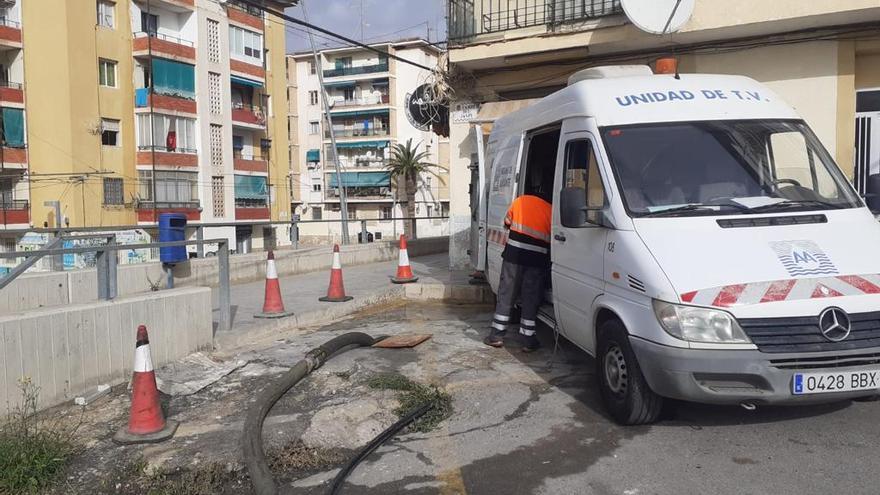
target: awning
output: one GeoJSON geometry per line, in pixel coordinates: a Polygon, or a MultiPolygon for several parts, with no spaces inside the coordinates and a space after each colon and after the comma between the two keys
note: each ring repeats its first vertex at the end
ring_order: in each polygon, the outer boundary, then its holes
{"type": "Polygon", "coordinates": [[[260,176],[254,176],[234,175],[234,195],[236,199],[269,199],[266,177],[260,176]]]}
{"type": "Polygon", "coordinates": [[[356,82],[350,81],[346,82],[333,82],[325,83],[324,85],[325,87],[340,88],[356,87],[356,82]]]}
{"type": "Polygon", "coordinates": [[[231,81],[237,84],[260,88],[264,86],[264,83],[236,76],[231,76],[231,81]]]}
{"type": "Polygon", "coordinates": [[[379,80],[374,80],[370,83],[374,86],[385,86],[389,85],[389,80],[387,79],[383,79],[379,80]]]}
{"type": "MultiPolygon", "coordinates": [[[[386,172],[342,172],[342,182],[345,187],[390,187],[390,173],[386,172]]],[[[328,174],[330,178],[329,187],[337,187],[338,183],[336,173],[328,174]]]]}
{"type": "Polygon", "coordinates": [[[356,117],[360,116],[381,115],[388,115],[389,111],[388,109],[380,109],[376,110],[368,110],[345,112],[336,112],[331,110],[332,117],[356,117]]]}
{"type": "Polygon", "coordinates": [[[306,161],[309,162],[319,162],[320,160],[320,150],[316,149],[311,149],[307,151],[306,157],[306,161]]]}
{"type": "Polygon", "coordinates": [[[363,141],[361,142],[341,142],[337,143],[337,148],[343,149],[344,148],[348,149],[351,148],[385,148],[389,146],[389,141],[363,141]]]}

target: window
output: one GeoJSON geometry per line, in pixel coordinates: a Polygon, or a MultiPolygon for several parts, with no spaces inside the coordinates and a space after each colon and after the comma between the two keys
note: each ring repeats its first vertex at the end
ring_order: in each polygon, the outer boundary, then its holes
{"type": "Polygon", "coordinates": [[[212,166],[216,169],[222,169],[223,163],[223,155],[222,132],[223,134],[222,126],[217,124],[210,124],[210,140],[211,162],[212,166]]]}
{"type": "Polygon", "coordinates": [[[318,104],[318,91],[309,91],[309,97],[310,105],[314,106],[318,104]]]}
{"type": "Polygon", "coordinates": [[[430,218],[431,216],[432,218],[432,212],[433,208],[432,205],[426,205],[426,217],[430,218]]]}
{"type": "Polygon", "coordinates": [[[348,216],[347,214],[348,220],[356,220],[357,218],[357,210],[353,207],[349,207],[347,210],[348,216]]]}
{"type": "Polygon", "coordinates": [[[207,37],[209,61],[215,63],[220,63],[220,51],[219,28],[219,21],[212,19],[207,19],[207,37]]]}
{"type": "Polygon", "coordinates": [[[116,72],[117,64],[115,61],[104,59],[99,59],[99,85],[107,87],[116,87],[116,72]]]}
{"type": "Polygon", "coordinates": [[[606,200],[597,160],[590,140],[581,139],[568,142],[566,146],[565,157],[565,167],[563,177],[563,188],[561,194],[562,199],[560,209],[562,224],[567,227],[580,227],[587,223],[598,223],[598,211],[605,207],[606,200]]]}
{"type": "Polygon", "coordinates": [[[354,88],[344,88],[343,91],[343,96],[345,101],[351,101],[355,99],[355,92],[354,88]]]}
{"type": "Polygon", "coordinates": [[[309,61],[308,64],[309,70],[309,74],[311,75],[315,75],[316,73],[316,67],[314,62],[313,61],[309,61]]]}
{"type": "Polygon", "coordinates": [[[195,67],[192,65],[154,57],[152,60],[152,74],[153,91],[160,94],[195,100],[195,67]]]}
{"type": "Polygon", "coordinates": [[[104,205],[124,205],[123,179],[119,178],[103,178],[103,185],[104,205]]]}
{"type": "Polygon", "coordinates": [[[221,77],[219,73],[209,72],[209,106],[212,115],[220,115],[222,112],[222,98],[221,77]]]}
{"type": "MultiPolygon", "coordinates": [[[[197,183],[198,173],[167,171],[156,171],[155,182],[156,194],[158,203],[186,203],[186,206],[190,206],[194,203],[198,204],[197,189],[197,183]]],[[[142,200],[152,201],[153,177],[151,170],[138,170],[139,195],[142,200]]]]}
{"type": "Polygon", "coordinates": [[[224,176],[214,176],[212,179],[212,205],[213,215],[216,219],[225,216],[225,201],[224,176]]]}
{"type": "Polygon", "coordinates": [[[97,0],[97,25],[103,27],[113,29],[115,26],[115,3],[105,0],[97,0]]]}
{"type": "Polygon", "coordinates": [[[262,65],[263,40],[261,34],[246,30],[236,26],[230,26],[230,55],[234,58],[259,65],[262,65]]]}
{"type": "Polygon", "coordinates": [[[393,218],[392,207],[382,207],[381,214],[381,218],[384,219],[389,219],[393,218]]]}
{"type": "Polygon", "coordinates": [[[320,184],[313,184],[312,187],[312,191],[315,192],[321,192],[322,188],[322,185],[320,184]]]}
{"type": "Polygon", "coordinates": [[[148,13],[141,11],[141,31],[154,35],[158,32],[158,27],[159,23],[158,19],[158,15],[148,13]]]}
{"type": "Polygon", "coordinates": [[[101,131],[102,145],[107,146],[119,146],[120,121],[111,119],[101,119],[101,131]]]}
{"type": "Polygon", "coordinates": [[[137,114],[137,144],[139,149],[144,150],[154,149],[161,151],[195,153],[198,146],[195,128],[195,119],[163,115],[155,114],[137,114]],[[152,121],[152,133],[151,130],[151,119],[152,121]]]}
{"type": "Polygon", "coordinates": [[[311,208],[312,216],[312,220],[321,220],[323,211],[321,207],[313,207],[311,208]]]}
{"type": "Polygon", "coordinates": [[[316,135],[320,133],[320,125],[318,121],[313,121],[309,122],[309,134],[312,135],[316,135]]]}
{"type": "Polygon", "coordinates": [[[0,130],[2,130],[2,141],[5,146],[10,147],[21,148],[25,146],[24,119],[24,110],[13,108],[3,108],[0,112],[0,130]]]}

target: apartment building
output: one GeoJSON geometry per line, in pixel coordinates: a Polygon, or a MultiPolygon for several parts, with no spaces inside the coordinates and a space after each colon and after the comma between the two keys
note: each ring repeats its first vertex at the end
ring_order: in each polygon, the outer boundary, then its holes
{"type": "Polygon", "coordinates": [[[880,174],[880,47],[880,4],[875,0],[838,0],[831,2],[805,2],[801,0],[761,1],[696,0],[693,15],[679,32],[660,36],[641,32],[625,18],[618,0],[517,0],[500,3],[492,0],[449,0],[448,5],[449,59],[455,79],[457,100],[451,105],[451,175],[450,254],[452,266],[467,267],[471,222],[469,186],[473,181],[470,166],[476,158],[478,136],[488,133],[492,120],[563,87],[571,73],[587,67],[611,64],[653,63],[659,57],[674,55],[682,72],[743,74],[769,85],[804,117],[862,193],[869,175],[880,174]]]}
{"type": "MultiPolygon", "coordinates": [[[[409,119],[405,108],[409,94],[427,80],[430,72],[359,47],[320,50],[318,66],[311,51],[288,55],[291,184],[293,213],[303,220],[324,220],[341,219],[340,188],[332,153],[330,128],[327,124],[318,73],[322,70],[341,169],[342,185],[346,192],[352,238],[361,228],[360,220],[369,220],[367,230],[377,237],[397,236],[403,232],[403,222],[384,219],[405,217],[406,197],[386,170],[391,146],[411,140],[429,153],[427,162],[441,166],[434,169],[437,175],[425,174],[419,178],[415,209],[417,217],[445,216],[448,210],[448,141],[409,119]]],[[[416,39],[370,45],[378,50],[429,67],[436,66],[440,50],[423,40],[416,39]]],[[[304,223],[300,225],[300,236],[303,241],[338,238],[342,229],[339,222],[326,223],[304,223]]],[[[447,229],[445,220],[418,220],[418,236],[444,235],[447,229]]]]}
{"type": "MultiPolygon", "coordinates": [[[[235,0],[0,0],[0,103],[4,134],[0,163],[0,237],[9,250],[20,240],[2,231],[30,227],[57,226],[55,201],[64,227],[153,224],[163,212],[184,213],[190,222],[242,224],[209,229],[205,236],[229,238],[239,251],[259,247],[267,239],[288,240],[288,228],[255,231],[245,223],[290,219],[289,203],[286,119],[285,33],[283,21],[235,0]]],[[[295,0],[265,2],[281,9],[295,0]]]]}

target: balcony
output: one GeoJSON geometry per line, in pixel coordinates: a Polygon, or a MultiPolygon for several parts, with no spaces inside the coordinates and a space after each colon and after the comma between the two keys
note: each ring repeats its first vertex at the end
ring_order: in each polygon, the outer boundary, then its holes
{"type": "Polygon", "coordinates": [[[22,37],[21,26],[19,22],[6,18],[0,18],[0,49],[17,49],[22,47],[22,37]]]}
{"type": "Polygon", "coordinates": [[[175,94],[162,94],[157,91],[151,95],[149,88],[139,88],[135,90],[135,105],[137,109],[145,109],[162,110],[192,114],[196,114],[197,110],[197,106],[194,100],[175,94]]]}
{"type": "Polygon", "coordinates": [[[192,41],[169,35],[160,33],[136,32],[132,42],[133,56],[138,57],[148,56],[152,55],[194,64],[196,57],[195,47],[192,41]]]}
{"type": "Polygon", "coordinates": [[[198,167],[198,159],[197,150],[185,148],[174,148],[170,149],[166,146],[154,145],[139,145],[137,153],[137,165],[144,165],[170,166],[181,167],[198,167]]]}
{"type": "Polygon", "coordinates": [[[270,219],[270,209],[266,203],[252,203],[246,200],[241,200],[237,199],[235,203],[235,220],[266,220],[270,219]]]}
{"type": "Polygon", "coordinates": [[[4,104],[8,103],[24,105],[24,93],[23,84],[0,80],[0,103],[4,104]]]}
{"type": "Polygon", "coordinates": [[[479,36],[538,26],[545,26],[550,30],[569,23],[574,23],[622,13],[619,0],[537,0],[530,2],[516,2],[515,8],[510,8],[511,2],[502,3],[491,0],[448,0],[448,38],[450,47],[462,46],[479,41],[479,36]]]}
{"type": "Polygon", "coordinates": [[[200,220],[201,210],[199,201],[179,202],[168,202],[160,201],[156,203],[148,200],[140,200],[137,204],[137,222],[154,222],[158,221],[158,215],[164,213],[181,213],[186,215],[187,220],[194,221],[200,220]]]}
{"type": "Polygon", "coordinates": [[[351,76],[367,74],[388,72],[389,68],[389,63],[386,61],[378,64],[337,68],[323,71],[323,77],[327,78],[347,76],[351,76]]]}
{"type": "Polygon", "coordinates": [[[239,75],[248,79],[254,79],[262,83],[265,79],[265,70],[262,66],[253,64],[239,60],[234,59],[230,59],[230,70],[233,75],[239,75]]]}
{"type": "Polygon", "coordinates": [[[333,100],[333,108],[335,109],[339,108],[362,107],[385,105],[389,105],[390,98],[388,94],[384,94],[377,97],[370,97],[351,99],[337,99],[333,100]]]}
{"type": "Polygon", "coordinates": [[[263,31],[263,14],[261,10],[251,5],[233,0],[230,0],[227,4],[230,8],[227,9],[227,16],[231,22],[241,24],[259,31],[263,31]]]}
{"type": "Polygon", "coordinates": [[[234,158],[234,170],[239,171],[265,173],[267,173],[268,169],[268,162],[260,157],[255,157],[248,155],[242,155],[236,151],[234,158]]]}
{"type": "Polygon", "coordinates": [[[29,202],[26,200],[7,200],[3,201],[0,201],[0,224],[6,225],[30,224],[29,210],[29,202]]]}
{"type": "Polygon", "coordinates": [[[7,146],[3,146],[0,150],[0,160],[4,167],[26,168],[28,163],[27,154],[27,150],[24,145],[15,147],[7,146]]]}
{"type": "Polygon", "coordinates": [[[266,123],[266,115],[263,107],[241,103],[232,103],[232,120],[234,125],[240,125],[246,127],[265,129],[266,123]]]}
{"type": "MultiPolygon", "coordinates": [[[[195,0],[152,0],[152,6],[164,8],[173,12],[179,13],[183,12],[192,11],[195,9],[195,0]]],[[[148,2],[145,0],[138,0],[138,3],[144,5],[148,2]]]]}
{"type": "MultiPolygon", "coordinates": [[[[356,128],[354,129],[335,129],[335,138],[340,139],[382,136],[387,136],[390,134],[390,130],[386,128],[356,128]]],[[[330,133],[329,130],[325,132],[325,139],[330,139],[330,133]]]]}

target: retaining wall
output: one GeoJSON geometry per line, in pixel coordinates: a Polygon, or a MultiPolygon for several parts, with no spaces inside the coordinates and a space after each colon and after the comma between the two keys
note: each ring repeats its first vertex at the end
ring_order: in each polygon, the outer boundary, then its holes
{"type": "Polygon", "coordinates": [[[211,349],[213,337],[211,291],[208,287],[176,289],[124,297],[109,302],[105,301],[34,310],[0,316],[0,416],[20,400],[18,381],[27,376],[40,389],[39,404],[40,409],[64,402],[93,389],[99,384],[119,382],[129,378],[132,371],[137,326],[142,323],[148,327],[153,365],[157,367],[197,351],[211,349]]]}
{"type": "MultiPolygon", "coordinates": [[[[39,273],[23,275],[4,288],[0,290],[0,316],[9,312],[71,304],[97,301],[97,278],[94,268],[64,272],[39,273]]],[[[330,268],[332,257],[329,245],[295,250],[283,249],[275,251],[277,269],[281,277],[330,268]]],[[[165,287],[165,277],[160,262],[117,266],[118,296],[149,292],[151,283],[165,287]]],[[[217,287],[219,270],[217,257],[194,259],[175,267],[175,287],[202,286],[217,287]]],[[[342,246],[340,250],[343,265],[350,266],[397,259],[397,241],[385,241],[367,244],[342,246]]],[[[265,278],[265,252],[230,256],[230,276],[232,284],[251,282],[265,278]]],[[[446,252],[448,248],[448,237],[434,237],[409,241],[408,250],[411,257],[446,252]]]]}

